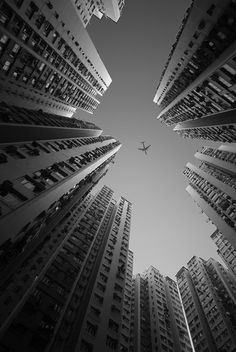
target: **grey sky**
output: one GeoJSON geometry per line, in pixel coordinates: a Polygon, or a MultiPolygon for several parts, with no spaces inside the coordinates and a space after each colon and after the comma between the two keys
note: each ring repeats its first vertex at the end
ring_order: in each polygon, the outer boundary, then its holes
{"type": "Polygon", "coordinates": [[[123,145],[116,158],[116,163],[99,185],[105,184],[113,189],[118,197],[122,195],[133,203],[133,209],[130,247],[134,252],[134,273],[143,271],[150,265],[156,266],[162,273],[173,277],[180,268],[194,255],[217,258],[215,246],[209,237],[214,230],[213,226],[205,222],[206,217],[200,213],[200,209],[192,200],[185,190],[187,182],[182,174],[182,170],[188,161],[194,161],[194,154],[201,146],[211,144],[192,140],[184,140],[157,120],[158,108],[153,102],[156,87],[182,19],[185,10],[189,3],[189,0],[126,0],[123,14],[117,24],[108,19],[99,20],[94,19],[88,29],[91,36],[113,80],[112,84],[104,96],[99,107],[92,117],[85,113],[80,113],[81,118],[93,121],[103,128],[105,134],[110,134],[121,141],[123,145]],[[139,142],[143,140],[152,145],[147,156],[137,150],[139,142]]]}

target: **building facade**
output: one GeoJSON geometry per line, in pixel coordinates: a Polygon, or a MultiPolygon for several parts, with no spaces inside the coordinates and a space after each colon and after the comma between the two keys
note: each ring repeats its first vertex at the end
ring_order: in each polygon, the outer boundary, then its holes
{"type": "Polygon", "coordinates": [[[128,252],[128,258],[126,270],[126,274],[124,292],[123,311],[121,327],[120,344],[120,351],[127,352],[129,351],[130,343],[131,326],[132,320],[131,314],[132,312],[132,305],[131,307],[132,299],[132,288],[133,266],[133,253],[130,249],[128,252]]]}
{"type": "Polygon", "coordinates": [[[1,283],[0,292],[2,325],[11,310],[14,314],[17,305],[24,297],[25,292],[29,289],[42,268],[46,264],[65,238],[67,230],[59,230],[58,239],[51,232],[63,218],[70,217],[71,209],[76,206],[74,213],[79,213],[80,205],[93,188],[106,173],[121,145],[112,136],[103,136],[101,129],[92,123],[33,110],[1,104],[0,141],[0,224],[1,231],[0,242],[0,269],[1,283]],[[18,289],[13,293],[7,284],[13,280],[18,289]],[[25,263],[34,259],[31,269],[25,263]],[[4,300],[5,295],[10,297],[9,306],[4,300]],[[19,275],[14,276],[17,268],[19,268],[19,275]],[[42,246],[44,248],[43,255],[40,255],[42,246]],[[24,276],[26,281],[20,282],[24,276]],[[13,295],[8,296],[10,291],[13,295]]]}
{"type": "Polygon", "coordinates": [[[2,0],[0,4],[0,100],[10,104],[13,100],[15,105],[31,109],[41,109],[47,112],[70,117],[78,108],[92,114],[99,104],[98,96],[102,96],[111,83],[111,79],[97,51],[80,19],[72,1],[55,0],[45,1],[38,0],[32,1],[28,0],[8,1],[2,0]]]}
{"type": "Polygon", "coordinates": [[[235,351],[236,347],[235,328],[236,330],[236,308],[235,304],[236,296],[236,283],[232,274],[219,263],[212,259],[205,261],[202,259],[194,256],[188,263],[188,268],[183,267],[177,274],[177,279],[179,290],[183,304],[194,346],[196,352],[206,351],[213,352],[217,351],[226,352],[235,351]]]}
{"type": "Polygon", "coordinates": [[[211,235],[211,239],[213,240],[217,247],[217,252],[218,254],[226,265],[230,272],[236,277],[236,251],[235,249],[227,239],[217,230],[211,235]]]}
{"type": "MultiPolygon", "coordinates": [[[[2,105],[2,111],[6,113],[8,122],[1,124],[1,139],[5,141],[0,144],[1,171],[0,182],[1,186],[0,201],[1,213],[0,224],[1,230],[0,245],[4,252],[12,249],[15,245],[20,246],[20,251],[27,245],[45,223],[57,210],[62,208],[61,202],[71,197],[75,193],[83,189],[84,182],[88,180],[91,188],[93,183],[105,174],[110,164],[121,145],[112,136],[101,136],[102,130],[93,124],[82,121],[39,112],[31,111],[25,109],[2,105]],[[24,242],[22,249],[19,243],[24,242]]],[[[5,118],[3,113],[0,118],[5,118]]]]}
{"type": "Polygon", "coordinates": [[[129,243],[129,239],[131,212],[131,203],[122,197],[120,201],[116,206],[116,211],[105,249],[100,263],[99,272],[93,285],[91,296],[86,309],[84,321],[81,327],[81,332],[78,339],[78,329],[75,330],[75,337],[77,340],[77,351],[90,351],[96,352],[105,351],[119,351],[128,352],[129,344],[129,332],[131,308],[130,299],[131,301],[131,282],[133,262],[132,252],[128,249],[129,243]],[[92,323],[92,331],[88,334],[88,322],[92,323]]]}
{"type": "Polygon", "coordinates": [[[184,315],[177,288],[176,282],[168,277],[164,277],[157,269],[152,266],[142,274],[138,274],[133,278],[133,283],[131,331],[130,352],[140,352],[171,351],[175,352],[179,351],[183,352],[192,350],[184,315]]]}
{"type": "Polygon", "coordinates": [[[236,98],[236,30],[236,4],[234,0],[223,1],[219,0],[197,0],[192,2],[185,15],[161,77],[154,100],[162,109],[157,118],[168,126],[173,126],[175,131],[183,137],[195,138],[226,142],[236,142],[236,122],[235,118],[236,98]]]}
{"type": "Polygon", "coordinates": [[[184,175],[188,178],[189,185],[186,189],[189,194],[216,227],[231,244],[236,249],[236,240],[235,236],[236,222],[236,193],[235,189],[236,185],[236,151],[235,147],[223,145],[217,149],[210,147],[203,147],[201,151],[196,153],[195,156],[200,162],[199,167],[188,163],[184,171],[184,175]]]}
{"type": "Polygon", "coordinates": [[[29,255],[25,255],[24,260],[19,262],[11,276],[1,283],[1,293],[0,300],[1,310],[0,347],[2,351],[19,351],[19,345],[23,351],[81,351],[109,351],[113,350],[128,351],[128,331],[130,323],[130,306],[132,263],[132,252],[128,251],[131,213],[131,203],[122,197],[118,202],[113,199],[113,191],[105,186],[95,195],[89,193],[82,198],[75,196],[72,206],[68,207],[63,214],[48,226],[46,237],[41,236],[41,241],[29,255]]]}
{"type": "Polygon", "coordinates": [[[97,15],[95,16],[102,19],[103,15],[110,18],[111,19],[116,22],[119,20],[125,1],[126,0],[91,0],[84,2],[86,1],[80,0],[70,0],[73,1],[73,2],[77,12],[85,28],[88,25],[93,15],[97,15]]]}

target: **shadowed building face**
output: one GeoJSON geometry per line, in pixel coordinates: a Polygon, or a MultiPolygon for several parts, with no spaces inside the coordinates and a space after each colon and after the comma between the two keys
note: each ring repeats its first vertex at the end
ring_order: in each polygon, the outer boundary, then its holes
{"type": "Polygon", "coordinates": [[[15,105],[35,109],[42,109],[47,112],[54,113],[59,115],[70,116],[78,109],[91,113],[99,106],[98,96],[102,96],[111,83],[111,79],[94,45],[82,23],[77,13],[72,1],[53,0],[49,2],[37,0],[33,2],[28,0],[16,1],[2,1],[0,5],[0,27],[1,63],[0,75],[1,79],[0,86],[0,99],[11,104],[13,99],[15,105]]]}
{"type": "Polygon", "coordinates": [[[105,186],[94,196],[87,192],[83,198],[75,195],[64,206],[64,213],[55,218],[53,223],[46,223],[46,235],[41,234],[34,248],[26,248],[23,260],[19,256],[18,261],[13,263],[15,270],[8,274],[8,279],[2,275],[1,286],[5,288],[5,293],[0,298],[1,312],[0,325],[1,347],[13,351],[19,351],[19,345],[27,351],[79,351],[109,351],[113,349],[128,351],[129,343],[131,284],[132,277],[133,255],[129,248],[129,242],[131,211],[131,203],[124,198],[116,201],[112,198],[113,194],[112,190],[105,186]]]}

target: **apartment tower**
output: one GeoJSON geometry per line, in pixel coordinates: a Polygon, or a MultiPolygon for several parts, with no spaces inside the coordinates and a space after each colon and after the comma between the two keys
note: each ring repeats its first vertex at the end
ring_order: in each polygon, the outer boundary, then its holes
{"type": "Polygon", "coordinates": [[[182,307],[177,288],[177,283],[168,277],[164,277],[155,267],[151,267],[142,274],[137,274],[133,279],[132,311],[131,320],[131,331],[130,352],[161,352],[165,351],[182,352],[192,351],[189,337],[182,307]]]}
{"type": "Polygon", "coordinates": [[[65,1],[61,0],[10,0],[6,1],[2,0],[0,4],[0,100],[11,104],[13,100],[15,105],[36,110],[41,109],[46,112],[66,116],[72,116],[76,109],[81,109],[92,114],[99,104],[98,97],[102,96],[111,83],[111,79],[105,67],[80,18],[72,0],[65,1]]]}
{"type": "Polygon", "coordinates": [[[168,126],[173,126],[175,131],[183,137],[203,139],[226,142],[236,142],[236,122],[235,117],[236,97],[236,0],[196,0],[191,3],[185,14],[180,28],[173,45],[156,91],[154,102],[159,105],[161,110],[157,118],[168,126]]]}
{"type": "Polygon", "coordinates": [[[178,286],[195,350],[198,352],[207,351],[211,352],[220,351],[230,352],[236,350],[236,340],[235,336],[236,328],[236,283],[232,274],[219,263],[213,259],[206,261],[195,256],[188,262],[188,268],[182,267],[177,274],[177,278],[178,286]]]}
{"type": "Polygon", "coordinates": [[[72,1],[81,20],[85,28],[88,25],[93,15],[96,15],[96,17],[101,18],[104,16],[109,18],[116,22],[119,20],[125,1],[126,0],[89,0],[85,2],[86,1],[80,0],[70,0],[72,1]]]}
{"type": "Polygon", "coordinates": [[[128,351],[128,343],[130,320],[131,279],[132,275],[132,254],[129,250],[129,240],[131,209],[131,203],[122,197],[118,202],[114,200],[112,190],[105,186],[95,195],[89,193],[82,198],[75,195],[72,199],[74,203],[64,205],[63,214],[47,225],[45,237],[41,234],[33,248],[27,248],[28,252],[22,254],[20,259],[8,279],[1,281],[1,293],[0,300],[1,310],[0,347],[2,351],[19,351],[19,345],[22,350],[31,352],[38,351],[77,351],[84,352],[107,351],[118,349],[122,351],[128,351]]]}
{"type": "Polygon", "coordinates": [[[32,239],[32,229],[40,227],[58,210],[63,210],[60,202],[72,197],[74,192],[83,190],[85,181],[89,181],[90,187],[105,174],[110,164],[121,145],[112,136],[101,136],[102,130],[94,124],[83,121],[25,109],[1,104],[1,120],[7,120],[1,124],[1,139],[0,148],[1,174],[0,178],[1,186],[0,200],[1,208],[0,224],[1,230],[0,247],[11,248],[14,243],[24,238],[23,242],[30,242],[25,237],[26,232],[32,239]]]}
{"type": "Polygon", "coordinates": [[[217,252],[229,270],[235,277],[236,279],[236,251],[235,249],[227,239],[217,230],[211,235],[211,239],[213,240],[217,247],[217,252]]]}
{"type": "Polygon", "coordinates": [[[188,163],[183,173],[188,179],[189,185],[186,189],[189,194],[211,221],[223,235],[227,239],[236,250],[236,239],[235,235],[236,225],[236,202],[235,204],[236,195],[235,188],[236,184],[235,180],[236,172],[236,147],[223,145],[217,149],[210,147],[203,147],[201,151],[196,153],[195,156],[201,164],[198,167],[188,163]]]}
{"type": "MultiPolygon", "coordinates": [[[[59,295],[59,301],[64,302],[76,280],[79,271],[83,267],[87,252],[94,240],[94,235],[92,227],[98,229],[95,215],[90,215],[93,221],[89,226],[89,232],[75,238],[75,244],[68,242],[78,222],[83,218],[84,225],[79,225],[86,230],[86,219],[85,212],[91,199],[90,192],[93,188],[106,173],[120,147],[120,143],[110,136],[103,136],[101,129],[92,123],[33,110],[2,104],[0,106],[1,113],[0,132],[0,221],[1,234],[0,239],[0,305],[1,314],[0,323],[1,337],[11,335],[12,328],[19,335],[29,334],[30,329],[28,325],[24,323],[17,325],[22,331],[13,328],[16,317],[28,299],[43,276],[44,270],[52,269],[51,276],[57,280],[51,287],[52,295],[59,295]],[[56,269],[50,266],[52,262],[64,271],[56,278],[56,269]],[[56,256],[60,253],[67,253],[65,260],[56,256]],[[71,249],[68,253],[66,248],[71,249]]],[[[42,351],[47,342],[44,335],[41,343],[40,337],[36,337],[35,343],[31,347],[31,342],[27,339],[24,349],[30,351],[42,351]]],[[[47,335],[52,326],[49,322],[52,316],[47,316],[39,327],[36,322],[35,328],[41,337],[41,326],[47,326],[45,333],[47,335]]],[[[17,339],[15,335],[16,343],[13,347],[7,341],[2,343],[2,350],[17,350],[17,339]]],[[[56,314],[53,319],[59,319],[52,302],[51,313],[56,314]]],[[[98,213],[103,210],[104,204],[96,202],[102,206],[98,213]]],[[[30,315],[35,316],[33,307],[30,315]]],[[[38,315],[43,317],[42,312],[38,315]]]]}

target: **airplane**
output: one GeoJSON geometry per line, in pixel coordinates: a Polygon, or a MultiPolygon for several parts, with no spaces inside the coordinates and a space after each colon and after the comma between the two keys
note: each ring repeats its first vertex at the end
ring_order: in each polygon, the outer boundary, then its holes
{"type": "Polygon", "coordinates": [[[143,148],[138,148],[138,150],[144,151],[147,156],[147,152],[148,148],[152,145],[146,146],[145,147],[145,142],[139,142],[143,144],[143,148]]]}

